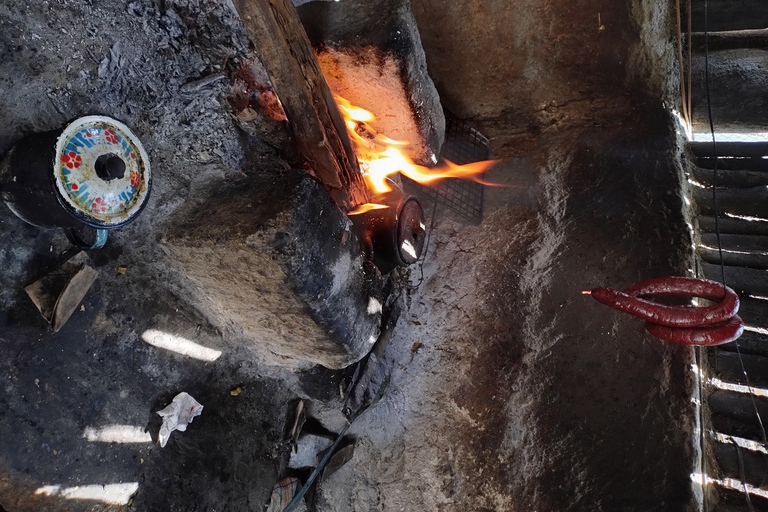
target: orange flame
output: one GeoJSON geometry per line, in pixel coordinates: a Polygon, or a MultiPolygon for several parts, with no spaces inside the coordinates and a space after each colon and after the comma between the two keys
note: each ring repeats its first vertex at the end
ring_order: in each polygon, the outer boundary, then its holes
{"type": "Polygon", "coordinates": [[[399,149],[408,146],[407,142],[394,140],[379,133],[369,124],[376,119],[371,112],[353,105],[347,100],[339,96],[334,96],[355,149],[364,177],[369,188],[377,194],[389,192],[391,188],[387,183],[387,177],[400,173],[417,182],[427,184],[446,178],[465,178],[486,184],[479,176],[499,160],[489,160],[463,165],[458,165],[446,160],[440,165],[434,168],[425,167],[415,163],[399,149]]]}
{"type": "Polygon", "coordinates": [[[349,212],[348,215],[357,215],[365,213],[372,210],[384,209],[389,208],[389,206],[381,204],[370,203],[366,203],[359,206],[354,210],[349,212]]]}

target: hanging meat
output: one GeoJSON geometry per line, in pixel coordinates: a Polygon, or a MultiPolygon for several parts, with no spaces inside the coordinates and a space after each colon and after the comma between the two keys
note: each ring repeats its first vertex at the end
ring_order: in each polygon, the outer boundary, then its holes
{"type": "Polygon", "coordinates": [[[603,287],[581,293],[590,295],[603,304],[645,320],[647,331],[658,338],[672,342],[687,345],[711,346],[732,342],[742,334],[744,327],[743,322],[737,314],[739,307],[739,296],[730,288],[714,281],[696,278],[669,276],[646,280],[621,291],[603,287]],[[659,297],[697,297],[717,302],[709,306],[674,306],[661,304],[652,300],[659,297]]]}

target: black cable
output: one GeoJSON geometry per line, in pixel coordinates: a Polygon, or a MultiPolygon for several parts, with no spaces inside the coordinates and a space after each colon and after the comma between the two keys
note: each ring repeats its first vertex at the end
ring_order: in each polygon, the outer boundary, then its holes
{"type": "Polygon", "coordinates": [[[756,512],[752,504],[747,487],[745,471],[745,466],[741,448],[732,437],[730,439],[736,449],[740,475],[745,496],[748,507],[750,512],[756,512]]]}
{"type": "Polygon", "coordinates": [[[725,288],[726,285],[724,264],[719,226],[719,213],[717,203],[717,195],[718,157],[717,146],[713,121],[711,101],[709,65],[708,26],[708,1],[704,0],[704,28],[705,50],[705,82],[707,101],[708,118],[712,139],[714,159],[712,192],[714,212],[715,227],[721,270],[721,280],[725,288]]]}
{"type": "MultiPolygon", "coordinates": [[[[722,285],[726,287],[725,269],[719,225],[719,213],[717,203],[718,152],[713,120],[710,87],[708,29],[708,1],[704,0],[704,25],[705,59],[705,85],[706,89],[708,121],[712,137],[713,153],[713,179],[712,192],[716,237],[720,262],[722,285]]],[[[768,447],[768,439],[766,439],[766,432],[756,402],[741,353],[738,339],[734,341],[738,357],[756,416],[761,429],[763,445],[768,447]]],[[[746,485],[742,458],[740,447],[735,443],[741,471],[741,476],[746,501],[750,511],[754,511],[746,485]]]]}

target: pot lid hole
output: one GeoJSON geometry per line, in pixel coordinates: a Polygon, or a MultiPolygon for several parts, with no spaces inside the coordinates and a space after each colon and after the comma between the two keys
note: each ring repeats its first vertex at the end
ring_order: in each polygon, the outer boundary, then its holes
{"type": "Polygon", "coordinates": [[[93,223],[106,227],[121,225],[134,219],[140,212],[147,200],[151,181],[149,158],[138,138],[129,128],[120,122],[105,116],[87,116],[75,120],[65,128],[57,141],[54,174],[57,190],[66,206],[79,216],[84,216],[93,223]]]}

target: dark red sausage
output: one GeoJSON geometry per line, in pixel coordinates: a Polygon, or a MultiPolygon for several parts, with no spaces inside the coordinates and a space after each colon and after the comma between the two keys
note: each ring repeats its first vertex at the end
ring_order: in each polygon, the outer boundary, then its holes
{"type": "Polygon", "coordinates": [[[704,279],[696,278],[673,276],[657,278],[649,279],[636,284],[623,291],[629,295],[637,297],[664,296],[676,296],[699,297],[715,301],[720,301],[725,298],[724,296],[729,294],[736,296],[735,292],[731,289],[718,282],[704,279]]]}
{"type": "Polygon", "coordinates": [[[699,327],[724,322],[735,315],[739,308],[739,298],[733,290],[714,282],[691,278],[662,278],[645,281],[629,288],[624,292],[606,288],[597,288],[590,294],[601,303],[656,324],[672,327],[699,327]],[[722,299],[718,304],[702,307],[686,307],[662,305],[643,298],[643,296],[694,296],[714,300],[722,299]]]}
{"type": "Polygon", "coordinates": [[[744,324],[739,316],[735,316],[726,322],[720,324],[703,327],[684,328],[663,326],[650,322],[646,322],[646,330],[652,335],[661,339],[680,344],[688,345],[709,346],[719,345],[731,342],[738,338],[742,333],[744,329],[744,324]]]}

